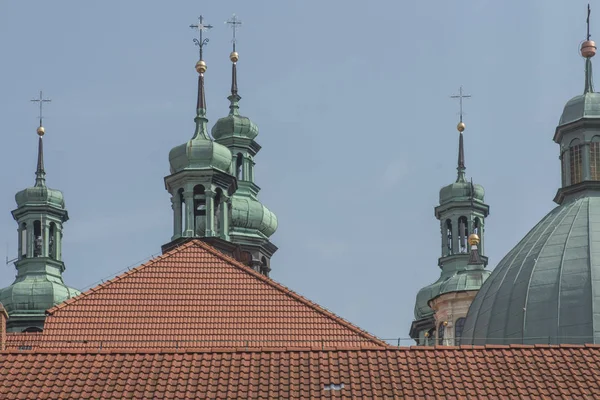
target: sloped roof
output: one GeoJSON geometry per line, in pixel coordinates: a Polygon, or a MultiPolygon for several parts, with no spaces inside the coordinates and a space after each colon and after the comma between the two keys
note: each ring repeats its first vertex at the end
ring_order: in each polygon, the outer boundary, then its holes
{"type": "Polygon", "coordinates": [[[49,310],[42,337],[37,339],[37,346],[44,348],[121,348],[126,349],[149,348],[218,347],[343,346],[356,347],[371,345],[387,346],[382,341],[270,279],[239,263],[199,240],[192,240],[169,252],[96,287],[49,310]]]}
{"type": "Polygon", "coordinates": [[[50,399],[67,398],[90,399],[153,399],[158,398],[181,399],[311,399],[334,398],[358,399],[471,398],[593,398],[600,390],[600,345],[527,346],[514,345],[465,348],[443,347],[386,349],[284,350],[257,349],[248,351],[220,350],[147,351],[136,353],[108,352],[92,353],[34,353],[24,352],[0,353],[0,399],[50,399]]]}

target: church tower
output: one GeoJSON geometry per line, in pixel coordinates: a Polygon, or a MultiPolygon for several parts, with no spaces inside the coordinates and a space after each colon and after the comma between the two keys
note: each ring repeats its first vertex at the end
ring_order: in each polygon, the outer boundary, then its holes
{"type": "Polygon", "coordinates": [[[216,142],[227,147],[233,156],[230,167],[231,173],[236,177],[238,184],[237,190],[232,197],[232,209],[231,226],[229,234],[231,242],[238,244],[243,252],[249,255],[250,266],[267,276],[270,269],[270,260],[277,248],[268,238],[277,230],[277,217],[257,199],[260,188],[255,182],[254,165],[254,158],[262,147],[254,140],[258,134],[258,127],[248,118],[239,114],[239,102],[241,98],[238,93],[237,76],[237,63],[239,59],[239,55],[236,50],[236,39],[235,34],[237,27],[242,23],[234,16],[227,22],[233,27],[233,50],[229,56],[232,63],[232,71],[231,94],[227,97],[230,103],[228,116],[219,119],[212,129],[212,135],[216,142]]]}
{"type": "Polygon", "coordinates": [[[205,24],[201,15],[197,25],[191,25],[199,31],[199,39],[194,39],[200,50],[200,56],[195,68],[198,74],[198,90],[194,133],[192,138],[185,143],[174,148],[169,152],[170,170],[171,174],[165,178],[165,187],[171,195],[173,214],[173,228],[172,243],[190,238],[218,238],[229,240],[230,195],[236,190],[236,179],[229,172],[232,161],[231,152],[224,146],[210,139],[207,129],[206,105],[204,85],[204,76],[208,66],[203,59],[203,48],[209,40],[203,37],[203,32],[213,26],[205,24]]]}
{"type": "MultiPolygon", "coordinates": [[[[461,118],[457,128],[459,135],[457,175],[456,181],[440,190],[439,204],[435,209],[435,217],[440,221],[441,243],[441,256],[438,260],[438,265],[441,270],[440,278],[434,283],[423,288],[418,292],[415,307],[415,319],[411,325],[410,336],[419,344],[425,345],[442,344],[452,344],[460,337],[468,309],[475,295],[490,273],[484,269],[487,264],[487,259],[484,255],[485,236],[484,232],[485,220],[489,213],[489,207],[484,201],[484,187],[468,181],[465,176],[465,164],[463,132],[466,126],[462,120],[462,103],[461,105],[461,118]]],[[[463,96],[461,87],[460,96],[461,104],[463,96]]]]}
{"type": "Polygon", "coordinates": [[[45,101],[40,92],[40,116],[40,125],[37,130],[38,138],[38,152],[35,185],[16,193],[17,208],[11,212],[18,225],[18,257],[15,263],[17,271],[16,279],[10,286],[0,290],[0,301],[8,313],[7,331],[12,332],[31,331],[42,331],[45,319],[45,311],[69,298],[79,294],[78,290],[65,286],[61,274],[66,270],[62,258],[63,225],[68,219],[63,194],[58,190],[46,187],[43,151],[43,137],[46,129],[42,126],[41,105],[45,101]]]}

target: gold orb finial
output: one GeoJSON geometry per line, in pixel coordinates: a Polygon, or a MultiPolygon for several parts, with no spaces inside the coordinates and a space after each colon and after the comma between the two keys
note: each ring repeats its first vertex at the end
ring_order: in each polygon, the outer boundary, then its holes
{"type": "Polygon", "coordinates": [[[40,137],[44,135],[45,133],[45,128],[43,126],[39,126],[37,129],[37,133],[40,137]]]}
{"type": "Polygon", "coordinates": [[[475,246],[479,244],[480,240],[479,236],[478,235],[473,233],[474,234],[469,235],[468,240],[468,241],[471,246],[475,246]]]}
{"type": "Polygon", "coordinates": [[[448,321],[444,321],[443,324],[445,326],[449,325],[448,324],[448,321]]]}
{"type": "Polygon", "coordinates": [[[586,58],[590,58],[595,56],[596,52],[596,46],[594,41],[590,40],[587,40],[582,43],[581,48],[581,55],[586,58]]]}
{"type": "Polygon", "coordinates": [[[428,338],[430,336],[429,332],[427,332],[424,334],[425,338],[428,338]]]}
{"type": "Polygon", "coordinates": [[[461,121],[457,126],[457,130],[460,132],[463,132],[464,131],[466,127],[465,123],[461,121]]]}
{"type": "Polygon", "coordinates": [[[239,54],[235,51],[234,51],[230,53],[230,60],[234,63],[236,63],[239,59],[239,54]]]}
{"type": "Polygon", "coordinates": [[[201,74],[205,73],[207,69],[207,65],[204,60],[200,60],[196,63],[195,67],[196,71],[200,74],[201,74]]]}

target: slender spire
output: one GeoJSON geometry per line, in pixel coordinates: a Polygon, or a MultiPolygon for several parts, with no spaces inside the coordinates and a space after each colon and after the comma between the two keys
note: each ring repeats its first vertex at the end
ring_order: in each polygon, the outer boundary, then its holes
{"type": "Polygon", "coordinates": [[[197,24],[191,24],[189,27],[198,31],[198,38],[193,39],[194,43],[199,47],[199,60],[196,64],[195,68],[199,75],[198,80],[198,91],[195,123],[196,121],[196,128],[194,138],[201,136],[209,140],[209,138],[207,130],[206,105],[204,85],[204,74],[208,68],[203,58],[203,48],[209,41],[209,39],[203,37],[203,32],[212,28],[213,26],[205,23],[202,15],[199,15],[197,24]]]}
{"type": "Polygon", "coordinates": [[[45,132],[45,128],[43,126],[43,107],[44,103],[51,102],[51,99],[43,99],[43,91],[40,91],[39,98],[30,100],[33,102],[39,102],[39,126],[37,129],[37,133],[39,137],[38,144],[38,153],[36,173],[35,187],[45,187],[45,174],[43,156],[43,142],[42,138],[45,132]]]}
{"type": "Polygon", "coordinates": [[[595,41],[590,40],[590,18],[591,10],[590,5],[588,2],[587,12],[586,27],[587,31],[586,36],[586,41],[583,42],[581,46],[581,52],[582,56],[586,58],[585,71],[585,83],[584,94],[594,92],[593,84],[593,80],[592,65],[591,58],[595,55],[596,51],[595,41]]]}
{"type": "Polygon", "coordinates": [[[460,107],[460,120],[457,126],[457,130],[459,131],[459,146],[458,155],[457,178],[456,182],[466,182],[465,173],[464,144],[463,146],[463,131],[465,130],[466,126],[463,120],[463,98],[471,98],[471,95],[467,95],[463,93],[463,88],[460,86],[458,95],[453,95],[449,97],[454,98],[458,98],[460,107]]]}
{"type": "Polygon", "coordinates": [[[230,115],[239,115],[239,101],[241,98],[238,93],[237,76],[237,62],[239,59],[239,55],[236,50],[236,37],[237,29],[241,27],[242,21],[238,19],[234,13],[231,18],[224,23],[228,24],[232,29],[233,34],[232,37],[232,51],[230,54],[230,59],[232,63],[232,72],[231,95],[227,97],[230,102],[230,115]]]}

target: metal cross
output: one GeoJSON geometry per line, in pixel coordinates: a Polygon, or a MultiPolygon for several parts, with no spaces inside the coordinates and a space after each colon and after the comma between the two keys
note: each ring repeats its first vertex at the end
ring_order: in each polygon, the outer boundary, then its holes
{"type": "Polygon", "coordinates": [[[463,116],[463,98],[469,98],[472,96],[470,95],[463,94],[463,89],[461,84],[459,91],[459,94],[450,96],[452,98],[457,98],[459,99],[460,109],[460,122],[462,122],[463,116]]]}
{"type": "Polygon", "coordinates": [[[190,24],[190,28],[198,30],[199,33],[199,37],[193,39],[194,43],[199,47],[199,52],[200,58],[202,61],[203,51],[203,47],[209,42],[209,38],[203,38],[203,32],[213,28],[213,26],[209,24],[204,24],[204,19],[201,14],[198,18],[198,24],[190,24]]]}
{"type": "Polygon", "coordinates": [[[590,41],[590,16],[591,10],[589,2],[588,4],[588,8],[586,24],[587,24],[587,38],[586,40],[590,41]]]}
{"type": "Polygon", "coordinates": [[[44,99],[43,96],[43,92],[41,91],[40,90],[39,99],[32,99],[31,102],[39,102],[39,116],[40,126],[42,126],[43,116],[43,103],[47,102],[51,102],[51,99],[44,99]]]}
{"type": "Polygon", "coordinates": [[[237,18],[236,14],[233,14],[231,18],[224,23],[229,24],[233,31],[233,36],[232,40],[233,46],[233,51],[235,51],[236,39],[236,32],[238,28],[242,26],[242,21],[237,18]]]}

